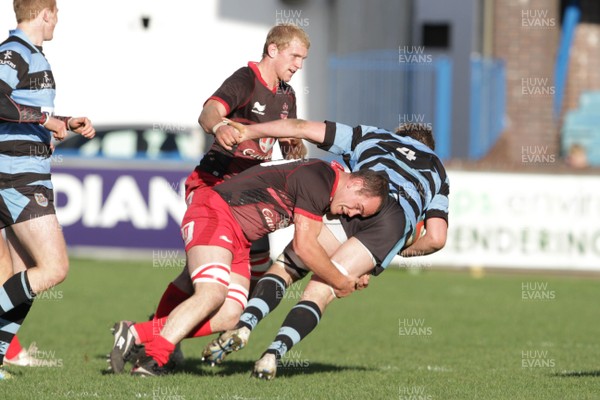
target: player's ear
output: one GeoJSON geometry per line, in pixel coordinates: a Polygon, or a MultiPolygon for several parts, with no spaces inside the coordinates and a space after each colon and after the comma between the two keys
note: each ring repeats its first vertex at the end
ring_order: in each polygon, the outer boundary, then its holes
{"type": "Polygon", "coordinates": [[[358,191],[358,190],[362,190],[364,187],[364,181],[362,178],[358,178],[354,177],[349,180],[348,185],[349,188],[352,188],[358,191]]]}
{"type": "Polygon", "coordinates": [[[40,13],[44,22],[48,22],[50,20],[52,11],[48,8],[44,8],[40,13]]]}
{"type": "Polygon", "coordinates": [[[267,48],[267,52],[269,57],[273,58],[277,55],[278,51],[277,45],[274,43],[270,43],[267,48]]]}

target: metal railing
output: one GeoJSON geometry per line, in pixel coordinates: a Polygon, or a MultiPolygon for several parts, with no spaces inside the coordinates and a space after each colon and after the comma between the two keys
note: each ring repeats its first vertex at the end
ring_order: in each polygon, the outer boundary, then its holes
{"type": "Polygon", "coordinates": [[[469,159],[479,159],[487,153],[497,140],[504,128],[506,95],[505,90],[506,83],[504,63],[500,60],[481,58],[472,58],[471,63],[470,134],[469,153],[469,159]]]}
{"type": "MultiPolygon", "coordinates": [[[[452,61],[447,57],[435,57],[416,51],[408,56],[396,50],[380,50],[359,53],[338,57],[331,57],[329,62],[330,76],[330,98],[329,113],[331,119],[351,125],[365,124],[393,130],[402,123],[415,124],[426,124],[432,127],[436,141],[436,151],[442,159],[451,159],[452,137],[451,127],[453,95],[452,78],[452,61]]],[[[504,63],[496,60],[476,59],[471,62],[471,94],[469,158],[476,159],[482,157],[495,142],[503,127],[505,95],[504,63]]]]}

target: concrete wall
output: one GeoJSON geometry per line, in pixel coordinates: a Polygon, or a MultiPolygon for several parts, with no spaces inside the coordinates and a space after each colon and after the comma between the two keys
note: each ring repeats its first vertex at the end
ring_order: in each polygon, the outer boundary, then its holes
{"type": "MultiPolygon", "coordinates": [[[[54,40],[46,43],[44,49],[53,67],[58,86],[56,105],[58,113],[89,115],[96,123],[138,121],[195,124],[203,103],[226,77],[249,60],[259,60],[266,35],[270,27],[280,22],[290,22],[302,26],[311,38],[311,49],[303,70],[292,79],[291,83],[297,91],[300,117],[319,120],[326,119],[329,91],[327,62],[329,53],[343,53],[382,48],[395,48],[409,43],[410,0],[392,2],[381,0],[366,2],[359,0],[334,1],[326,0],[298,0],[294,1],[266,0],[251,2],[240,0],[204,0],[200,2],[147,0],[123,1],[114,0],[96,1],[59,0],[59,20],[54,40]],[[144,17],[150,22],[146,29],[141,23],[144,17]]],[[[0,32],[6,32],[16,25],[10,1],[0,3],[0,32]]]]}
{"type": "MultiPolygon", "coordinates": [[[[96,123],[123,122],[177,123],[184,125],[195,124],[203,103],[228,75],[251,60],[259,61],[266,35],[271,26],[277,23],[276,10],[283,8],[283,3],[275,0],[258,2],[205,0],[200,2],[173,0],[166,2],[155,0],[119,1],[115,0],[91,1],[59,0],[59,22],[53,40],[45,44],[44,50],[53,67],[58,88],[56,102],[57,113],[87,115],[96,123]],[[145,30],[142,25],[142,17],[149,17],[149,27],[145,30]]],[[[324,63],[326,48],[319,40],[313,40],[311,56],[304,69],[290,81],[298,92],[300,116],[307,118],[306,93],[314,90],[315,109],[322,109],[317,100],[324,97],[320,92],[324,80],[319,72],[324,63]],[[314,77],[311,86],[306,82],[309,74],[314,77]]],[[[308,30],[312,37],[318,38],[324,35],[319,25],[326,17],[324,2],[317,2],[310,9],[308,30]]],[[[6,32],[16,26],[11,2],[5,1],[0,4],[0,31],[6,32]]]]}
{"type": "Polygon", "coordinates": [[[451,58],[453,64],[452,87],[453,91],[452,106],[452,133],[453,143],[452,156],[465,157],[468,153],[470,95],[470,60],[471,54],[479,49],[480,26],[479,22],[480,16],[479,1],[473,0],[443,1],[435,0],[421,0],[415,2],[415,7],[413,23],[413,30],[414,44],[423,45],[422,30],[423,23],[437,23],[446,22],[451,25],[450,48],[446,51],[426,48],[426,52],[436,56],[444,55],[451,58]]]}
{"type": "Polygon", "coordinates": [[[356,52],[378,49],[396,49],[400,46],[410,45],[411,9],[412,1],[408,0],[373,0],[369,1],[357,0],[345,0],[333,2],[331,34],[331,52],[337,55],[343,55],[356,52]]]}

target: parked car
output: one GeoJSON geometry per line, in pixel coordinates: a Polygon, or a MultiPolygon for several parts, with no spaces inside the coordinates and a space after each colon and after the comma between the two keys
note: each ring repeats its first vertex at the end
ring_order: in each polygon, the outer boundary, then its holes
{"type": "Polygon", "coordinates": [[[56,143],[55,156],[111,159],[120,160],[166,160],[189,161],[197,162],[212,143],[212,136],[204,133],[200,127],[188,127],[164,124],[144,124],[132,125],[104,125],[96,127],[96,135],[93,139],[89,140],[79,135],[72,133],[62,142],[56,143]]]}
{"type": "MultiPolygon", "coordinates": [[[[162,258],[172,258],[173,254],[183,257],[183,244],[180,234],[180,223],[186,208],[183,197],[185,179],[211,144],[212,136],[204,133],[200,128],[153,124],[119,125],[96,125],[96,137],[90,140],[73,133],[56,145],[52,158],[53,180],[57,215],[72,253],[119,257],[139,252],[162,258]],[[176,253],[164,253],[165,249],[176,249],[176,253]]],[[[158,265],[171,265],[169,260],[159,260],[158,265]]]]}

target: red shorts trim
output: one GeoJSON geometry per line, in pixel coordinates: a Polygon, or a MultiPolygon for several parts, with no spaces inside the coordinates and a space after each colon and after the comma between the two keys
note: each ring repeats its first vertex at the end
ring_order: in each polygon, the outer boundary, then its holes
{"type": "Polygon", "coordinates": [[[181,230],[186,252],[194,246],[217,246],[229,250],[233,256],[230,272],[238,274],[250,279],[250,263],[249,255],[251,244],[246,238],[240,226],[233,216],[227,203],[215,191],[207,189],[195,192],[184,216],[181,230]]]}

